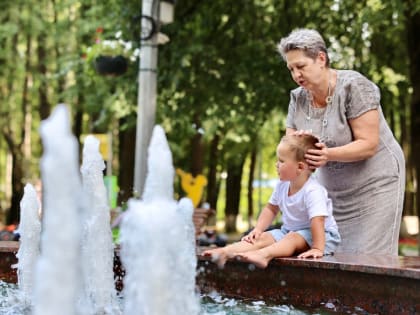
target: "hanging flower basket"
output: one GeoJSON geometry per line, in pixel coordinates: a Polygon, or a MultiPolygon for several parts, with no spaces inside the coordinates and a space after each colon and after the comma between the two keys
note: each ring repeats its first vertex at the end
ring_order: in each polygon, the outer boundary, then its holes
{"type": "Polygon", "coordinates": [[[125,57],[121,55],[113,56],[99,55],[95,60],[95,68],[98,74],[103,75],[112,75],[116,76],[124,74],[127,70],[128,66],[128,61],[125,57]]]}

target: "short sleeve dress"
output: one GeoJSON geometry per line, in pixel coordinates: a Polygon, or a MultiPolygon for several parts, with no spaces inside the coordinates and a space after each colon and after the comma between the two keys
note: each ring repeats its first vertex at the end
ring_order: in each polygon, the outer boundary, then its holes
{"type": "Polygon", "coordinates": [[[308,93],[304,88],[300,87],[292,91],[287,117],[286,126],[298,130],[310,130],[316,135],[329,147],[335,147],[345,145],[353,140],[352,131],[348,121],[374,109],[379,111],[379,119],[380,137],[377,153],[369,159],[355,162],[340,162],[332,161],[316,171],[316,175],[321,184],[326,188],[333,203],[333,214],[337,222],[342,239],[338,252],[398,255],[398,242],[402,211],[405,186],[405,161],[402,149],[396,140],[385,119],[380,104],[380,93],[378,87],[358,72],[349,70],[338,70],[336,86],[331,104],[324,108],[313,108],[310,104],[308,93]]]}

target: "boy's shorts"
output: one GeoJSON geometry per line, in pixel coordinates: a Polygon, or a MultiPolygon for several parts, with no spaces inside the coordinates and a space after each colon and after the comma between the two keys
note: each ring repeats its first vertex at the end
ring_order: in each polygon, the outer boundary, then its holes
{"type": "MultiPolygon", "coordinates": [[[[325,230],[325,244],[324,255],[329,255],[333,254],[338,245],[340,244],[341,240],[340,234],[335,230],[325,230]]],[[[280,229],[275,229],[267,231],[272,235],[276,242],[282,239],[287,234],[292,231],[287,229],[282,226],[280,229]]],[[[293,232],[300,234],[305,240],[309,247],[312,247],[313,243],[311,231],[309,227],[308,229],[297,230],[293,232]]]]}

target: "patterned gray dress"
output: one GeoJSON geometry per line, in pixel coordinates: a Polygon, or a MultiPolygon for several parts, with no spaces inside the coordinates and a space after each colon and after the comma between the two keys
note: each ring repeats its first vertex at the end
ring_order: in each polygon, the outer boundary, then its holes
{"type": "Polygon", "coordinates": [[[325,108],[318,109],[311,107],[307,91],[300,87],[292,91],[286,124],[288,128],[311,130],[316,135],[329,147],[335,147],[345,145],[353,140],[352,133],[348,120],[357,117],[370,110],[375,109],[379,110],[379,117],[380,139],[377,153],[371,158],[356,162],[329,162],[315,173],[318,179],[326,188],[333,203],[333,213],[338,225],[342,240],[337,252],[398,255],[398,242],[405,186],[405,162],[402,150],[393,135],[384,117],[380,103],[380,93],[378,87],[358,72],[347,70],[338,70],[336,86],[331,104],[325,108]]]}

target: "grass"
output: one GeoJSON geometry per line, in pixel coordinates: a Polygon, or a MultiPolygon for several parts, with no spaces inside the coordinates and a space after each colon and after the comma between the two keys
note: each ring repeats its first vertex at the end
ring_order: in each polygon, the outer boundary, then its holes
{"type": "Polygon", "coordinates": [[[400,238],[399,243],[399,247],[398,254],[401,256],[419,256],[419,252],[420,248],[418,243],[418,239],[415,237],[411,237],[407,238],[400,238]]]}

